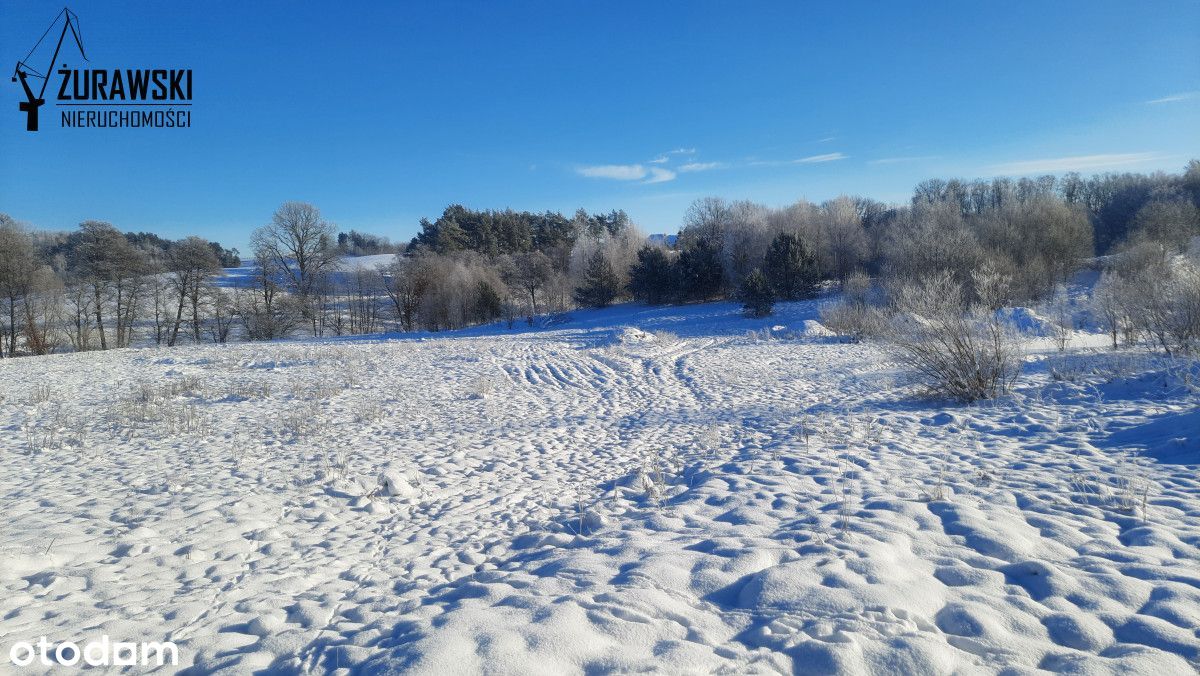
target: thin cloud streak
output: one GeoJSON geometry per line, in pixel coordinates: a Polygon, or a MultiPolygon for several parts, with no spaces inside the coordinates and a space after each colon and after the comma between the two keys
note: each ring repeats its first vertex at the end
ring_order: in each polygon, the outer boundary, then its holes
{"type": "Polygon", "coordinates": [[[692,162],[678,166],[678,171],[683,172],[699,172],[725,168],[727,165],[721,162],[692,162]]]}
{"type": "Polygon", "coordinates": [[[1143,163],[1166,158],[1163,154],[1152,152],[1142,152],[1140,153],[1115,153],[1040,159],[1012,162],[992,165],[986,169],[990,172],[997,174],[1023,174],[1046,173],[1113,168],[1143,163]]]}
{"type": "Polygon", "coordinates": [[[689,161],[676,167],[669,168],[665,166],[672,156],[693,156],[696,152],[696,148],[679,148],[667,152],[645,163],[592,165],[580,165],[575,167],[575,172],[583,177],[621,181],[635,181],[645,184],[655,184],[673,181],[682,173],[694,173],[731,168],[761,166],[791,166],[832,162],[849,158],[843,153],[837,152],[814,155],[796,159],[771,161],[754,161],[738,163],[715,161],[703,162],[689,161]]]}
{"type": "Polygon", "coordinates": [[[849,157],[840,152],[831,153],[811,156],[795,160],[791,163],[798,164],[819,163],[842,160],[849,157]]]}
{"type": "Polygon", "coordinates": [[[848,159],[848,156],[840,152],[816,155],[790,160],[760,160],[748,162],[746,166],[782,166],[830,162],[848,159]]]}
{"type": "Polygon", "coordinates": [[[650,161],[650,163],[660,164],[669,162],[671,156],[686,155],[695,155],[697,151],[695,147],[691,148],[678,148],[664,152],[660,154],[650,161]]]}
{"type": "Polygon", "coordinates": [[[647,175],[647,169],[638,163],[629,165],[597,165],[576,167],[576,173],[589,178],[597,178],[628,181],[644,179],[647,175]]]}
{"type": "Polygon", "coordinates": [[[1155,105],[1182,101],[1194,99],[1200,97],[1200,91],[1190,91],[1188,92],[1183,92],[1156,99],[1150,100],[1143,102],[1147,105],[1155,105]]]}

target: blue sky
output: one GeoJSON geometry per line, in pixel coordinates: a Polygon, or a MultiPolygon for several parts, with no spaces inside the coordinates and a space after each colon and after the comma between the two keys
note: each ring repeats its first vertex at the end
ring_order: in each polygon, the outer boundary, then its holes
{"type": "MultiPolygon", "coordinates": [[[[42,132],[24,132],[20,87],[4,79],[0,97],[0,210],[39,228],[69,229],[88,217],[175,237],[194,233],[240,247],[282,200],[314,202],[335,224],[407,240],[422,216],[435,217],[451,202],[480,208],[625,210],[649,232],[675,231],[690,200],[712,194],[776,205],[852,192],[901,201],[921,178],[1162,169],[1176,171],[1200,152],[1200,2],[961,2],[894,3],[622,2],[124,2],[74,1],[93,68],[191,67],[196,75],[192,128],[187,130],[61,129],[51,100],[43,110],[42,132]]],[[[62,6],[56,3],[0,0],[0,50],[7,76],[62,6]]],[[[60,61],[80,65],[70,50],[60,61]]]]}

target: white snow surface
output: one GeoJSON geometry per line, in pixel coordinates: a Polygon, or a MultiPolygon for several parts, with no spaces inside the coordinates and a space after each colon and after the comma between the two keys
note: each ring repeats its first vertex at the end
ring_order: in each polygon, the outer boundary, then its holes
{"type": "Polygon", "coordinates": [[[767,320],[745,320],[731,303],[672,308],[623,307],[571,314],[547,329],[509,332],[498,326],[444,335],[109,351],[1,361],[0,420],[0,659],[20,640],[173,640],[189,673],[583,673],[615,672],[835,673],[1193,673],[1200,661],[1200,436],[1194,369],[1129,351],[1103,353],[1082,339],[1064,356],[1035,343],[1013,397],[974,407],[920,399],[880,347],[827,340],[817,328],[814,303],[784,304],[767,320]]]}

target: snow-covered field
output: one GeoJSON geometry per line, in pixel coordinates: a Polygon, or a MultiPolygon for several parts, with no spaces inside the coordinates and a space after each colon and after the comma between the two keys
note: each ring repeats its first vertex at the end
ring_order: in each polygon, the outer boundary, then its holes
{"type": "Polygon", "coordinates": [[[1040,669],[1097,673],[1192,674],[1200,663],[1200,420],[1192,370],[1136,353],[1091,351],[1104,338],[1080,336],[1065,356],[1036,340],[1013,398],[969,408],[921,400],[879,347],[838,343],[813,331],[814,305],[785,304],[769,320],[742,320],[733,304],[585,312],[543,330],[508,333],[498,327],[415,339],[318,341],[115,351],[1,361],[0,458],[0,660],[16,640],[82,641],[101,634],[124,640],[172,640],[193,672],[518,673],[680,672],[1025,673],[1040,669]],[[772,337],[746,333],[778,324],[772,337]]]}

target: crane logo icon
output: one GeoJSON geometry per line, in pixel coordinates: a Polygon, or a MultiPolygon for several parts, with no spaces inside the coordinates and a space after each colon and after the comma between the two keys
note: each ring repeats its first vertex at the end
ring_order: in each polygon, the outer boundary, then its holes
{"type": "Polygon", "coordinates": [[[53,72],[61,50],[69,32],[73,38],[81,56],[87,60],[79,30],[79,17],[68,8],[64,7],[23,59],[19,60],[16,64],[12,78],[13,82],[20,82],[27,100],[19,102],[19,110],[26,114],[26,130],[31,132],[39,130],[39,108],[45,104],[44,94],[49,80],[49,74],[53,72]],[[44,72],[37,70],[28,63],[45,40],[61,21],[62,27],[53,54],[44,72]],[[35,84],[31,87],[30,78],[41,81],[36,95],[34,91],[35,84]]]}

